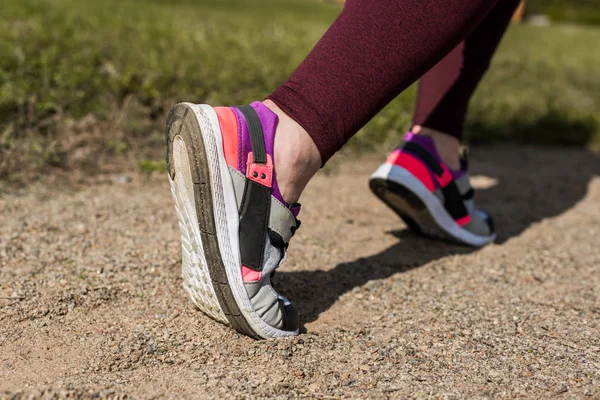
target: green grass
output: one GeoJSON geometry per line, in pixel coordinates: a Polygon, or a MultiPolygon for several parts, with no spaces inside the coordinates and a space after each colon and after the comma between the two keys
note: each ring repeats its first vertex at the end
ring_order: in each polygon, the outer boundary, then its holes
{"type": "MultiPolygon", "coordinates": [[[[0,19],[0,179],[11,179],[52,170],[46,167],[102,169],[108,161],[155,170],[153,162],[163,157],[162,137],[165,117],[171,104],[183,100],[216,104],[239,104],[262,98],[283,82],[304,57],[339,12],[341,8],[308,0],[172,0],[104,0],[4,0],[0,19]]],[[[593,49],[595,43],[600,43],[600,29],[566,26],[542,28],[519,26],[511,29],[488,75],[473,100],[467,125],[470,141],[485,142],[507,139],[536,143],[596,145],[600,142],[600,53],[593,49]]],[[[351,141],[349,149],[368,150],[392,146],[409,124],[415,91],[413,86],[396,99],[351,141]]]]}
{"type": "Polygon", "coordinates": [[[600,1],[596,0],[527,0],[527,5],[526,10],[527,14],[544,14],[550,17],[551,21],[572,22],[583,23],[587,24],[600,25],[600,1]]]}

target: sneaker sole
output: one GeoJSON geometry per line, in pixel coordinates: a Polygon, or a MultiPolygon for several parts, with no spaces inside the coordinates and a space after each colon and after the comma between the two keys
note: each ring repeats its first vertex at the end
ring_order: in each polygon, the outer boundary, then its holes
{"type": "Polygon", "coordinates": [[[191,300],[200,310],[213,319],[229,325],[239,332],[256,339],[289,336],[299,333],[280,330],[265,323],[253,309],[242,280],[238,233],[239,217],[233,184],[224,157],[221,132],[216,113],[210,106],[182,103],[174,106],[168,117],[166,136],[168,174],[179,222],[182,244],[182,271],[183,285],[191,300]]]}
{"type": "Polygon", "coordinates": [[[418,233],[438,239],[447,240],[476,247],[481,247],[495,240],[496,234],[485,236],[475,234],[459,226],[440,202],[420,181],[404,168],[389,164],[383,164],[371,175],[369,184],[373,193],[401,217],[410,228],[418,233]]]}

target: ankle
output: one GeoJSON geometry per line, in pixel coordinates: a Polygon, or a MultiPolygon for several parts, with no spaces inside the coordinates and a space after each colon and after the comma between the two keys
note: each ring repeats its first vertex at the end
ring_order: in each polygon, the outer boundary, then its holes
{"type": "Polygon", "coordinates": [[[297,203],[302,192],[310,180],[314,176],[321,166],[322,161],[319,151],[309,135],[298,123],[286,114],[272,100],[266,100],[262,103],[278,116],[279,120],[276,130],[274,148],[274,165],[279,189],[285,201],[289,204],[297,203]]]}
{"type": "Polygon", "coordinates": [[[461,142],[453,136],[447,134],[439,131],[417,125],[412,128],[413,133],[430,137],[433,141],[437,152],[443,162],[452,170],[461,170],[460,153],[461,142]]]}

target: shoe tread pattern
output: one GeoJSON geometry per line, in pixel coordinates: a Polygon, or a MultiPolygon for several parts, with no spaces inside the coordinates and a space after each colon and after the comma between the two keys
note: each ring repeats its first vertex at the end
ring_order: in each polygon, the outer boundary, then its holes
{"type": "MultiPolygon", "coordinates": [[[[176,136],[180,136],[186,144],[188,151],[188,156],[193,165],[190,166],[194,188],[195,204],[203,251],[206,259],[209,277],[221,311],[230,325],[239,332],[254,338],[261,338],[250,326],[240,311],[228,282],[226,271],[220,252],[214,216],[211,183],[208,163],[201,131],[193,111],[186,104],[178,104],[171,111],[168,118],[166,135],[167,151],[167,167],[171,180],[175,180],[175,169],[172,161],[173,151],[173,142],[176,136]]],[[[206,314],[220,322],[226,322],[219,318],[215,318],[213,309],[206,307],[212,305],[195,288],[199,283],[194,273],[187,273],[183,272],[184,285],[193,302],[206,314]]],[[[199,264],[190,270],[201,268],[199,264]]]]}

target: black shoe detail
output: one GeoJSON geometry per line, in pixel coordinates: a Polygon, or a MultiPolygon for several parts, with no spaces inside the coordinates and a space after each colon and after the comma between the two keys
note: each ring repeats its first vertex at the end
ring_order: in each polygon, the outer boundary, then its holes
{"type": "Polygon", "coordinates": [[[270,215],[271,197],[271,189],[247,178],[246,180],[240,213],[239,233],[240,251],[242,265],[257,271],[261,271],[263,266],[264,254],[266,239],[268,231],[268,224],[270,215]]]}
{"type": "Polygon", "coordinates": [[[400,147],[404,150],[417,156],[434,171],[434,173],[440,177],[443,175],[444,171],[438,161],[424,148],[420,145],[414,142],[404,142],[404,144],[400,147]]]}
{"type": "Polygon", "coordinates": [[[475,195],[475,192],[471,187],[467,192],[462,195],[462,199],[466,201],[469,200],[473,199],[475,195]]]}
{"type": "MultiPolygon", "coordinates": [[[[246,179],[243,197],[241,202],[239,232],[241,261],[244,266],[257,271],[262,271],[264,259],[264,252],[270,214],[272,189],[250,179],[246,179]]],[[[238,107],[247,121],[251,141],[253,164],[267,164],[267,155],[264,140],[264,134],[260,120],[255,109],[249,105],[238,107]]]]}
{"type": "Polygon", "coordinates": [[[282,310],[284,310],[284,317],[282,330],[287,331],[296,331],[299,327],[299,315],[295,307],[291,304],[285,305],[283,300],[279,299],[279,305],[282,310]]]}
{"type": "Polygon", "coordinates": [[[465,170],[465,171],[469,169],[468,153],[469,152],[465,149],[464,148],[460,156],[460,162],[461,170],[465,170]]]}
{"type": "Polygon", "coordinates": [[[464,204],[462,197],[453,179],[451,182],[441,189],[444,199],[444,207],[452,217],[455,221],[468,215],[468,212],[464,204]]]}
{"type": "MultiPolygon", "coordinates": [[[[441,188],[444,198],[444,206],[453,219],[457,220],[468,215],[468,211],[463,203],[463,199],[453,178],[450,182],[441,188]]],[[[418,144],[414,142],[406,142],[402,145],[402,149],[418,157],[440,178],[444,175],[444,169],[434,157],[430,155],[428,151],[418,144]]]]}
{"type": "Polygon", "coordinates": [[[488,213],[484,211],[486,215],[485,221],[487,224],[490,231],[490,235],[494,234],[495,232],[495,223],[491,215],[488,213]]]}
{"type": "Polygon", "coordinates": [[[246,105],[237,107],[243,114],[248,124],[249,133],[253,156],[253,162],[257,164],[266,164],[267,160],[266,154],[267,156],[264,140],[264,135],[261,123],[257,113],[254,108],[249,105],[246,105]]]}
{"type": "Polygon", "coordinates": [[[268,236],[269,234],[269,239],[272,245],[273,246],[280,249],[284,249],[288,246],[287,245],[284,241],[283,237],[278,233],[274,231],[269,229],[268,236]]]}

